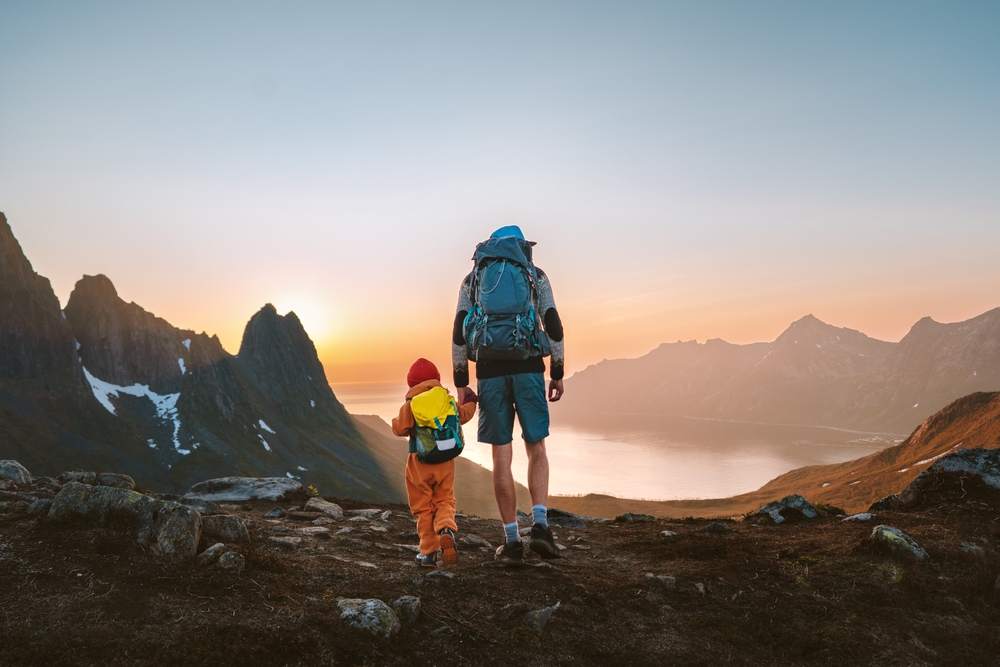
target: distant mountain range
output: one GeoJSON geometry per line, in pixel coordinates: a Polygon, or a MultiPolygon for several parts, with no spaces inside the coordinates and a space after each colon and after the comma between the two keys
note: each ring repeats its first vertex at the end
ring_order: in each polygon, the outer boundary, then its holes
{"type": "Polygon", "coordinates": [[[605,360],[569,377],[565,397],[554,407],[557,415],[564,418],[635,413],[665,414],[766,423],[804,424],[904,434],[955,399],[973,392],[1000,390],[1000,307],[964,322],[945,324],[922,318],[899,343],[881,342],[855,330],[831,326],[809,315],[791,324],[774,342],[736,345],[715,338],[702,344],[693,341],[664,344],[638,359],[605,360]]]}
{"type": "MultiPolygon", "coordinates": [[[[17,459],[36,474],[51,475],[74,469],[127,472],[148,489],[181,492],[197,481],[229,475],[297,477],[328,495],[399,502],[405,500],[403,470],[407,453],[405,440],[386,436],[385,430],[351,417],[335,396],[311,340],[294,312],[281,317],[269,303],[249,320],[238,355],[226,353],[217,337],[179,329],[132,303],[124,303],[107,276],[86,276],[78,282],[63,312],[48,280],[35,273],[0,212],[0,459],[17,459]]],[[[490,471],[465,461],[463,494],[459,494],[459,507],[482,516],[496,515],[490,471]]]]}

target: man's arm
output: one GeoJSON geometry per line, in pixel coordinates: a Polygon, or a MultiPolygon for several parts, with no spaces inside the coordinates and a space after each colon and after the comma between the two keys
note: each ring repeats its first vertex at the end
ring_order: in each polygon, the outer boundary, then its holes
{"type": "Polygon", "coordinates": [[[545,273],[538,268],[537,273],[538,309],[542,315],[543,327],[550,340],[551,355],[550,362],[550,380],[548,395],[551,402],[559,401],[564,392],[563,384],[564,370],[564,332],[562,323],[556,307],[550,281],[545,273]]]}
{"type": "Polygon", "coordinates": [[[463,327],[465,318],[472,307],[471,292],[472,272],[463,281],[460,289],[453,329],[452,346],[453,378],[457,391],[459,402],[464,404],[466,401],[469,382],[469,372],[468,355],[463,327]]]}

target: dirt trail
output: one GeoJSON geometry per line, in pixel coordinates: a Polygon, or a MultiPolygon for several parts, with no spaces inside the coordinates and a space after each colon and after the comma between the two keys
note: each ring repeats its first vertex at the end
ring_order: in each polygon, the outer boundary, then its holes
{"type": "MultiPolygon", "coordinates": [[[[780,527],[723,521],[724,532],[707,532],[708,520],[589,526],[586,530],[555,529],[566,552],[550,567],[492,568],[492,549],[463,545],[452,579],[434,577],[411,561],[416,540],[412,518],[404,506],[379,506],[392,512],[383,532],[372,531],[373,522],[344,520],[328,527],[353,531],[327,539],[304,536],[300,547],[287,552],[269,542],[275,526],[292,532],[311,523],[263,518],[274,503],[251,503],[227,509],[247,520],[253,543],[233,546],[248,558],[243,574],[163,565],[126,538],[104,530],[53,527],[21,514],[0,521],[0,665],[310,665],[719,665],[1000,665],[1000,593],[995,588],[1000,568],[1000,517],[994,500],[969,497],[917,513],[884,513],[871,523],[844,522],[834,516],[780,527]],[[377,598],[389,602],[405,594],[421,597],[424,613],[419,622],[386,642],[346,626],[338,617],[337,597],[377,598]],[[875,523],[887,523],[912,535],[931,555],[927,563],[900,562],[864,544],[875,523]],[[560,603],[540,638],[518,627],[525,612],[560,603]],[[962,551],[961,542],[982,548],[982,556],[962,551]]],[[[498,521],[459,518],[460,535],[475,534],[495,544],[502,531],[498,521]]],[[[347,510],[371,507],[351,500],[335,500],[347,510]]]]}

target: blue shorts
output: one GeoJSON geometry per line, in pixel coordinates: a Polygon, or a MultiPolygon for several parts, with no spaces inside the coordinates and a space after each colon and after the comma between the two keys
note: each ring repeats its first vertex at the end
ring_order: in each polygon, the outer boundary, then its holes
{"type": "Polygon", "coordinates": [[[479,410],[478,441],[495,445],[506,445],[512,442],[515,411],[522,430],[522,438],[529,443],[538,442],[549,435],[549,412],[546,396],[544,373],[522,373],[478,380],[479,410]]]}

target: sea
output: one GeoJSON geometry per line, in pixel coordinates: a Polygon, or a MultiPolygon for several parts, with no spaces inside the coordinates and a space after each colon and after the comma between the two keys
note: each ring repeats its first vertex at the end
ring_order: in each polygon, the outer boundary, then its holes
{"type": "MultiPolygon", "coordinates": [[[[605,494],[622,498],[658,500],[722,498],[756,490],[775,477],[802,466],[845,462],[902,442],[904,435],[853,431],[824,427],[740,422],[645,414],[578,417],[563,416],[554,410],[550,434],[546,441],[550,466],[550,494],[557,495],[605,494]]],[[[407,389],[402,383],[353,383],[331,385],[337,397],[351,414],[376,415],[388,422],[397,414],[407,389]]],[[[478,417],[464,426],[467,443],[464,457],[492,470],[492,446],[477,441],[478,417]]],[[[516,422],[513,471],[516,481],[527,483],[527,459],[516,422]]]]}

